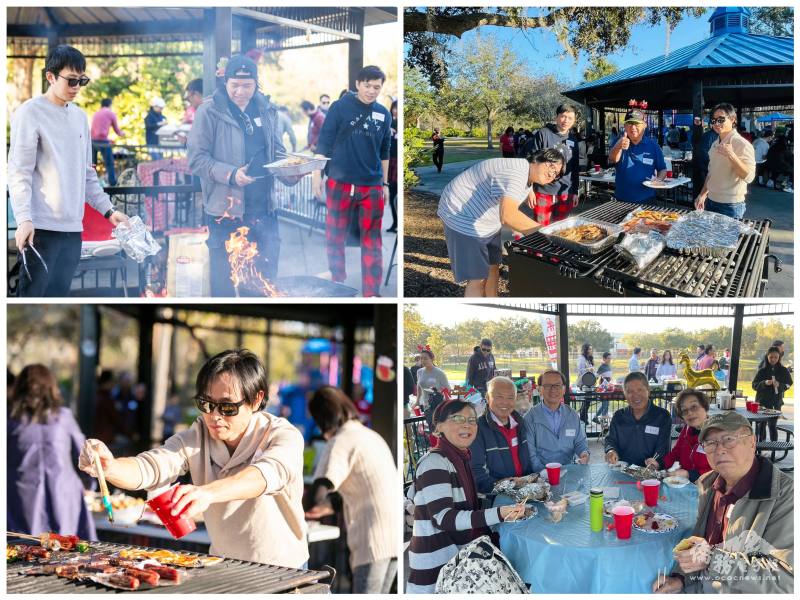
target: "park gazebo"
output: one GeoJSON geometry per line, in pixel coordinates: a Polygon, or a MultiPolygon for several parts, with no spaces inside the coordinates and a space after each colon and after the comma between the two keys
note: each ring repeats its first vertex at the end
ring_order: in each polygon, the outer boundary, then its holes
{"type": "Polygon", "coordinates": [[[703,111],[721,102],[729,102],[735,106],[740,115],[766,112],[792,110],[794,100],[793,79],[794,63],[792,38],[753,34],[748,31],[751,13],[746,7],[716,8],[709,19],[710,29],[708,38],[599,79],[584,83],[562,94],[587,106],[587,129],[599,130],[599,150],[605,155],[605,117],[608,112],[624,116],[630,99],[647,100],[647,111],[657,120],[660,144],[666,111],[678,111],[702,117],[703,111]]]}
{"type": "Polygon", "coordinates": [[[234,53],[255,50],[274,52],[332,44],[348,43],[348,76],[342,87],[350,87],[363,63],[364,51],[363,35],[364,27],[397,21],[395,7],[225,7],[199,8],[131,7],[55,7],[7,7],[7,32],[8,58],[44,58],[50,48],[61,43],[79,44],[88,50],[84,54],[89,58],[132,56],[203,56],[204,89],[213,90],[215,86],[214,74],[218,60],[234,53]]]}

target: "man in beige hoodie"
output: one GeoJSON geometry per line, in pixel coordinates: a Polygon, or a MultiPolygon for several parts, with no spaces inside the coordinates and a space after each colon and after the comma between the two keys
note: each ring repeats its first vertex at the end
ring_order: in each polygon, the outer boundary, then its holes
{"type": "Polygon", "coordinates": [[[163,491],[181,475],[190,473],[193,485],[180,485],[175,493],[173,514],[191,518],[202,515],[211,541],[210,553],[226,557],[294,568],[304,567],[309,557],[303,508],[303,436],[287,421],[260,411],[267,388],[266,370],[260,360],[248,350],[227,350],[209,359],[197,375],[195,401],[202,414],[190,428],[167,439],[163,446],[128,458],[115,458],[103,442],[87,438],[79,459],[79,469],[97,477],[93,460],[98,453],[107,481],[122,489],[134,490],[147,489],[152,497],[163,491]]]}
{"type": "Polygon", "coordinates": [[[711,127],[720,137],[713,143],[709,151],[709,171],[702,189],[695,200],[695,207],[699,210],[707,210],[739,219],[744,217],[747,185],[754,180],[756,172],[754,146],[736,131],[736,113],[732,104],[722,103],[714,107],[711,114],[711,127]]]}

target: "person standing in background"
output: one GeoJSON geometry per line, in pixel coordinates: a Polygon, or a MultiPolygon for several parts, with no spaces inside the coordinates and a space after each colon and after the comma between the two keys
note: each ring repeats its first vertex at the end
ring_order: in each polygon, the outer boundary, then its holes
{"type": "Polygon", "coordinates": [[[629,361],[628,372],[631,373],[637,372],[641,372],[641,366],[639,361],[639,357],[641,352],[641,348],[636,346],[633,350],[632,355],[629,361]]]}
{"type": "MultiPolygon", "coordinates": [[[[160,143],[157,131],[163,126],[167,124],[167,118],[161,113],[166,105],[164,100],[159,97],[154,97],[150,103],[150,108],[144,120],[146,145],[150,147],[158,147],[160,143]]],[[[152,160],[161,160],[162,154],[158,151],[153,149],[149,151],[152,160]]]]}
{"type": "Polygon", "coordinates": [[[397,205],[398,183],[399,172],[398,153],[398,130],[399,124],[397,119],[398,107],[398,103],[395,99],[391,105],[390,110],[392,117],[392,137],[390,150],[389,173],[389,202],[393,220],[391,225],[386,231],[389,233],[397,233],[397,205]]]}
{"type": "Polygon", "coordinates": [[[292,151],[292,152],[296,152],[297,141],[295,133],[294,133],[292,121],[286,106],[277,106],[278,126],[279,133],[282,143],[284,134],[288,136],[292,151]]]}
{"type": "Polygon", "coordinates": [[[466,376],[467,385],[472,387],[479,391],[484,398],[486,397],[488,381],[492,379],[495,375],[496,365],[494,357],[492,354],[492,341],[487,338],[483,338],[471,357],[468,362],[466,376]]]}
{"type": "Polygon", "coordinates": [[[301,109],[306,117],[309,119],[307,134],[307,143],[303,150],[310,150],[312,153],[316,151],[319,135],[325,120],[325,113],[320,109],[316,109],[311,102],[305,100],[301,102],[301,109]]]}
{"type": "Polygon", "coordinates": [[[656,348],[652,348],[650,352],[650,356],[645,366],[644,372],[649,381],[655,380],[657,376],[657,373],[659,365],[659,361],[656,348]]]}
{"type": "Polygon", "coordinates": [[[97,540],[94,521],[83,498],[84,487],[73,466],[86,440],[69,408],[62,406],[63,401],[56,378],[46,366],[39,364],[25,366],[18,377],[8,401],[7,428],[7,530],[35,535],[50,531],[64,535],[77,535],[82,539],[93,541],[97,540]]]}
{"type": "Polygon", "coordinates": [[[441,173],[444,161],[444,149],[445,137],[440,133],[440,128],[436,127],[433,131],[431,138],[433,144],[432,155],[432,159],[438,173],[441,173]]]}
{"type": "Polygon", "coordinates": [[[92,116],[91,133],[93,156],[96,164],[98,153],[103,157],[103,161],[106,168],[106,173],[109,185],[113,187],[117,185],[112,144],[108,137],[109,132],[112,127],[118,137],[123,137],[123,134],[119,127],[116,115],[111,108],[112,102],[112,98],[104,98],[101,102],[101,108],[92,116]]]}

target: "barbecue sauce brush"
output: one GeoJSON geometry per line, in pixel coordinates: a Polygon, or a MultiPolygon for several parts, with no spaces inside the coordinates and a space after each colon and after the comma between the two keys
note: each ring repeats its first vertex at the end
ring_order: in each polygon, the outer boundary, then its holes
{"type": "Polygon", "coordinates": [[[109,521],[112,525],[114,521],[113,512],[108,489],[98,452],[94,452],[94,460],[99,484],[102,495],[102,502],[107,512],[109,521]]]}

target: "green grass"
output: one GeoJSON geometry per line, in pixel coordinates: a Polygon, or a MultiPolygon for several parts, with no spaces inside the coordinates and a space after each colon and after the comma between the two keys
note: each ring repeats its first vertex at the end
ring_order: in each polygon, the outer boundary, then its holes
{"type": "MultiPolygon", "coordinates": [[[[544,359],[522,358],[505,358],[495,356],[497,369],[506,369],[511,368],[514,376],[518,376],[520,369],[526,370],[528,376],[537,375],[549,367],[549,361],[544,359]]],[[[743,394],[751,398],[755,398],[755,393],[750,384],[760,359],[740,359],[740,372],[737,388],[742,390],[743,394]]],[[[438,366],[444,371],[452,385],[464,383],[466,372],[467,360],[462,363],[446,363],[438,366]]],[[[627,359],[620,358],[612,361],[612,370],[615,379],[627,371],[627,359]]],[[[786,392],[784,400],[788,404],[793,405],[793,396],[794,388],[792,387],[786,392]]],[[[571,378],[574,382],[574,372],[571,372],[571,378]]]]}
{"type": "MultiPolygon", "coordinates": [[[[445,154],[444,159],[446,164],[470,160],[479,160],[491,158],[498,158],[502,156],[499,145],[499,141],[494,142],[495,147],[492,151],[486,148],[486,138],[447,138],[445,144],[445,154]]],[[[428,141],[425,145],[426,150],[424,162],[416,166],[432,166],[432,143],[428,141]]]]}

